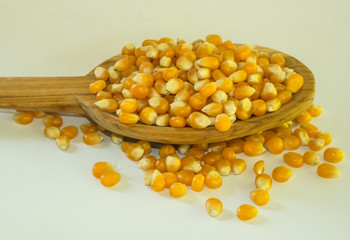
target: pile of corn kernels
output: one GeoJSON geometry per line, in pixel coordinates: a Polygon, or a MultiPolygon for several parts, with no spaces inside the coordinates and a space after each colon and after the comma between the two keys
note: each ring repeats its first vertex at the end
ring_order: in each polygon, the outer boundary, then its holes
{"type": "Polygon", "coordinates": [[[96,106],[105,111],[116,114],[121,122],[127,124],[134,124],[140,121],[143,124],[160,126],[203,128],[214,126],[218,131],[225,132],[231,129],[233,122],[237,119],[246,120],[253,116],[262,116],[267,112],[277,111],[281,106],[291,100],[293,94],[299,91],[304,82],[303,77],[292,69],[285,66],[286,61],[282,54],[278,53],[271,54],[257,49],[252,45],[241,45],[237,47],[229,40],[224,42],[219,35],[211,34],[204,40],[199,39],[190,44],[179,38],[176,43],[172,38],[164,38],[157,40],[145,40],[140,48],[136,48],[134,44],[128,44],[123,47],[121,53],[115,57],[116,63],[107,69],[103,67],[97,67],[95,71],[96,81],[90,84],[89,89],[92,94],[96,94],[96,106]]]}
{"type": "MultiPolygon", "coordinates": [[[[199,192],[205,188],[214,189],[221,187],[224,177],[230,174],[239,175],[246,171],[246,160],[236,158],[236,154],[243,153],[248,157],[260,156],[266,151],[278,155],[285,150],[289,151],[283,155],[284,164],[273,169],[271,176],[265,173],[264,160],[260,160],[255,163],[253,169],[255,173],[255,189],[249,194],[253,204],[243,204],[237,208],[236,215],[242,221],[250,220],[258,215],[258,210],[256,206],[261,207],[268,204],[270,197],[268,192],[272,185],[273,181],[281,183],[286,182],[292,177],[293,169],[299,168],[306,164],[315,166],[315,170],[320,177],[327,178],[336,178],[340,176],[340,172],[334,164],[340,162],[345,158],[342,149],[330,147],[325,150],[323,154],[324,163],[321,162],[318,152],[331,143],[332,137],[330,133],[320,130],[310,122],[313,117],[318,117],[322,112],[321,106],[314,104],[294,120],[272,129],[245,137],[224,142],[206,144],[186,145],[163,145],[159,150],[159,156],[149,155],[151,148],[150,143],[142,140],[135,142],[124,141],[124,137],[111,133],[111,141],[121,145],[122,150],[130,160],[138,162],[138,167],[145,170],[144,183],[156,192],[167,190],[172,198],[179,198],[184,196],[188,190],[199,192]],[[302,155],[292,150],[296,150],[301,146],[307,146],[309,150],[302,155]]],[[[20,124],[30,124],[34,118],[41,118],[45,126],[44,133],[48,138],[55,139],[58,147],[62,150],[66,150],[69,146],[69,140],[77,136],[78,128],[74,126],[68,126],[61,128],[63,122],[61,117],[56,115],[50,115],[40,112],[17,111],[14,115],[14,120],[20,124]]],[[[93,176],[100,180],[102,185],[106,187],[113,187],[120,181],[121,177],[114,164],[107,162],[96,162],[92,169],[93,176]]],[[[84,133],[83,140],[87,145],[97,145],[104,139],[99,131],[106,131],[93,123],[87,123],[80,126],[80,130],[84,133]]],[[[224,205],[219,199],[211,198],[205,202],[205,207],[209,215],[214,217],[221,214],[224,205]]]]}

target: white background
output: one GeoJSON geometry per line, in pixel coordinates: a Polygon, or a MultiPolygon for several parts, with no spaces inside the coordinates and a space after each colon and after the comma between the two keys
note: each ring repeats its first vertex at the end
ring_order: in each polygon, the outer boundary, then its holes
{"type": "MultiPolygon", "coordinates": [[[[306,166],[295,170],[289,182],[282,184],[274,183],[270,191],[271,201],[266,207],[259,207],[259,216],[251,222],[240,222],[235,215],[235,210],[240,204],[250,203],[249,192],[254,188],[252,166],[256,159],[264,159],[266,163],[266,172],[270,174],[274,166],[283,164],[282,158],[265,154],[257,158],[242,156],[249,166],[242,176],[225,176],[222,188],[195,193],[191,191],[182,199],[171,199],[167,192],[155,193],[143,185],[143,172],[121,152],[120,147],[112,143],[107,137],[102,144],[92,147],[83,144],[80,133],[67,152],[60,151],[52,141],[43,136],[43,125],[38,119],[26,127],[13,123],[11,111],[2,109],[0,118],[0,239],[206,239],[346,239],[350,233],[348,217],[350,213],[350,169],[347,157],[337,165],[343,174],[339,179],[327,180],[316,176],[316,167],[306,166]],[[91,174],[91,167],[97,161],[113,161],[119,166],[123,178],[115,190],[106,189],[91,174]],[[219,197],[224,205],[223,214],[217,218],[210,218],[204,210],[204,201],[210,197],[219,197]]],[[[316,79],[316,91],[315,102],[325,107],[321,117],[312,121],[321,129],[331,132],[334,140],[330,146],[341,147],[349,157],[349,149],[349,80],[349,1],[308,1],[304,0],[284,1],[186,1],[182,0],[172,1],[85,1],[62,0],[58,1],[38,0],[24,1],[0,0],[0,76],[45,76],[84,75],[102,61],[118,53],[124,44],[133,42],[138,45],[146,38],[179,37],[191,42],[212,32],[238,43],[253,43],[277,49],[296,57],[312,70],[316,79]]],[[[64,125],[86,123],[87,119],[74,117],[64,117],[64,125]]]]}

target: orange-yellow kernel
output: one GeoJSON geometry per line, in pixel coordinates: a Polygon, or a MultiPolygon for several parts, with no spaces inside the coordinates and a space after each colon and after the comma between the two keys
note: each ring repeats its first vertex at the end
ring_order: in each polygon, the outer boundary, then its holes
{"type": "Polygon", "coordinates": [[[233,159],[231,162],[232,166],[232,170],[233,174],[238,175],[240,175],[246,168],[246,162],[242,159],[233,159]]]}
{"type": "Polygon", "coordinates": [[[209,152],[205,154],[203,158],[204,163],[210,165],[214,165],[220,160],[223,158],[221,153],[213,152],[209,152]]]}
{"type": "Polygon", "coordinates": [[[298,149],[300,145],[300,139],[293,135],[290,135],[283,138],[284,149],[289,150],[294,150],[298,149]]]}
{"type": "Polygon", "coordinates": [[[56,138],[56,143],[59,148],[64,151],[68,149],[69,145],[69,137],[65,135],[62,135],[56,138]]]}
{"type": "Polygon", "coordinates": [[[235,153],[238,154],[243,152],[243,147],[245,143],[245,141],[241,139],[237,138],[239,139],[233,139],[227,142],[227,146],[233,148],[235,153]]]}
{"type": "Polygon", "coordinates": [[[83,135],[83,140],[85,144],[90,145],[94,145],[98,144],[102,142],[104,138],[97,132],[88,132],[83,135]]]}
{"type": "Polygon", "coordinates": [[[284,148],[284,142],[281,137],[275,136],[277,137],[273,137],[267,140],[265,144],[268,151],[273,154],[279,154],[283,152],[284,148]]]}
{"type": "Polygon", "coordinates": [[[138,167],[145,171],[149,169],[154,169],[156,168],[156,164],[157,160],[155,156],[149,155],[150,156],[143,157],[138,163],[138,167]]]}
{"type": "Polygon", "coordinates": [[[301,167],[304,163],[303,158],[303,156],[298,153],[294,152],[289,152],[283,155],[284,162],[288,165],[292,167],[297,168],[301,167]]]}
{"type": "Polygon", "coordinates": [[[223,113],[221,113],[215,117],[215,120],[214,125],[217,130],[221,132],[225,132],[231,129],[232,124],[231,120],[227,114],[223,113]]]}
{"type": "Polygon", "coordinates": [[[148,155],[151,151],[151,146],[149,142],[144,140],[141,140],[136,143],[138,144],[143,148],[144,152],[143,156],[148,155]]]}
{"type": "Polygon", "coordinates": [[[327,178],[338,178],[341,174],[337,167],[331,164],[327,163],[322,163],[324,164],[320,164],[317,169],[317,173],[320,177],[327,178]]]}
{"type": "Polygon", "coordinates": [[[303,154],[303,159],[304,163],[309,165],[314,166],[318,165],[320,162],[320,157],[314,152],[308,151],[303,154]]]}
{"type": "Polygon", "coordinates": [[[228,160],[231,161],[236,158],[236,155],[233,147],[225,147],[222,152],[222,154],[223,158],[228,160]]]}
{"type": "Polygon", "coordinates": [[[194,175],[194,171],[188,170],[181,170],[176,173],[178,180],[178,182],[180,182],[188,186],[191,186],[192,181],[195,174],[194,175]]]}
{"type": "Polygon", "coordinates": [[[62,125],[63,121],[61,117],[57,115],[49,115],[45,116],[42,120],[42,122],[43,122],[45,126],[55,126],[60,127],[62,125]]]}
{"type": "Polygon", "coordinates": [[[53,126],[49,125],[44,128],[44,132],[45,136],[51,139],[55,139],[61,135],[59,127],[55,126],[53,126]]]}
{"type": "Polygon", "coordinates": [[[301,124],[302,123],[309,123],[311,120],[311,114],[310,116],[309,112],[305,111],[306,112],[302,113],[297,117],[296,116],[296,121],[301,124]]]}
{"type": "Polygon", "coordinates": [[[269,201],[270,197],[268,192],[262,189],[256,189],[250,192],[250,197],[253,202],[257,205],[259,206],[263,206],[267,204],[269,201]]]}
{"type": "Polygon", "coordinates": [[[258,156],[265,152],[265,148],[264,148],[262,143],[260,141],[254,140],[248,140],[244,143],[243,148],[243,150],[245,154],[252,157],[254,156],[258,156]]]}
{"type": "Polygon", "coordinates": [[[270,176],[267,174],[263,173],[258,175],[255,177],[255,184],[256,188],[262,189],[266,191],[267,191],[271,188],[272,184],[272,180],[270,176]]]}
{"type": "Polygon", "coordinates": [[[191,156],[197,159],[202,160],[203,160],[203,159],[205,155],[205,150],[202,149],[197,147],[193,147],[191,148],[190,148],[186,155],[187,156],[191,156]]]}
{"type": "Polygon", "coordinates": [[[133,124],[137,123],[140,119],[139,115],[132,113],[121,112],[118,116],[120,121],[123,123],[128,124],[133,124]]]}
{"type": "Polygon", "coordinates": [[[339,148],[328,148],[324,151],[323,156],[325,161],[333,163],[337,163],[343,161],[343,160],[345,156],[344,152],[339,148]]]}
{"type": "Polygon", "coordinates": [[[163,174],[165,182],[165,186],[166,188],[170,188],[170,186],[174,183],[178,181],[177,176],[175,173],[170,172],[167,172],[163,173],[163,174]]]}
{"type": "Polygon", "coordinates": [[[253,168],[253,169],[256,175],[263,174],[265,169],[264,168],[264,161],[262,160],[257,161],[254,165],[253,168]]]}
{"type": "Polygon", "coordinates": [[[222,210],[223,210],[223,206],[222,202],[218,199],[214,198],[211,198],[207,200],[205,204],[206,210],[209,215],[213,217],[215,217],[221,214],[222,210]]]}
{"type": "Polygon", "coordinates": [[[155,170],[152,175],[151,184],[152,190],[156,192],[159,192],[165,189],[166,183],[163,174],[161,173],[157,170],[155,170]]]}
{"type": "Polygon", "coordinates": [[[106,187],[112,187],[114,186],[120,181],[121,177],[119,173],[113,170],[108,170],[110,171],[106,171],[101,175],[100,180],[101,184],[106,187]]]}
{"type": "Polygon", "coordinates": [[[310,123],[304,123],[306,124],[301,124],[300,127],[306,130],[310,138],[314,138],[318,131],[318,128],[314,125],[310,123]]]}
{"type": "Polygon", "coordinates": [[[317,104],[312,104],[307,110],[308,113],[313,117],[317,117],[321,115],[322,111],[323,111],[322,106],[321,106],[317,104]]]}
{"type": "Polygon", "coordinates": [[[86,123],[81,125],[80,124],[80,128],[81,130],[84,134],[90,132],[94,132],[98,131],[97,125],[96,125],[92,123],[86,123]]]}
{"type": "Polygon", "coordinates": [[[315,151],[320,151],[324,146],[324,140],[321,138],[313,138],[315,139],[310,139],[309,143],[308,144],[308,148],[309,146],[310,150],[315,151]]]}
{"type": "Polygon", "coordinates": [[[33,120],[33,114],[30,112],[16,112],[13,116],[13,118],[15,122],[20,124],[22,125],[26,125],[32,122],[33,120]]]}
{"type": "Polygon", "coordinates": [[[293,73],[295,74],[290,75],[288,79],[287,80],[287,87],[292,93],[296,93],[302,87],[304,82],[303,77],[299,74],[293,73]]]}
{"type": "Polygon", "coordinates": [[[237,208],[236,213],[237,216],[240,220],[245,221],[252,219],[256,217],[258,213],[258,211],[253,205],[247,204],[243,204],[237,208]]]}
{"type": "Polygon", "coordinates": [[[250,50],[249,46],[247,45],[243,45],[239,47],[238,47],[235,52],[235,58],[240,61],[245,61],[248,57],[249,56],[251,51],[250,50]]]}
{"type": "Polygon", "coordinates": [[[213,189],[219,188],[222,184],[222,178],[219,172],[218,172],[214,170],[208,173],[205,179],[205,184],[208,188],[213,189]]]}
{"type": "Polygon", "coordinates": [[[177,157],[175,157],[170,155],[166,157],[166,164],[167,172],[176,172],[180,169],[181,165],[181,162],[179,158],[177,157]]]}
{"type": "Polygon", "coordinates": [[[170,195],[175,198],[179,198],[185,195],[187,191],[187,188],[185,184],[177,182],[174,183],[170,186],[169,191],[170,195]]]}
{"type": "Polygon", "coordinates": [[[204,189],[204,185],[205,177],[203,174],[199,173],[195,175],[194,176],[191,183],[191,189],[194,191],[199,192],[203,190],[204,189]]]}
{"type": "Polygon", "coordinates": [[[270,58],[271,65],[272,64],[276,64],[280,66],[280,67],[284,67],[285,65],[285,61],[284,57],[280,54],[278,53],[273,54],[270,58]]]}
{"type": "Polygon", "coordinates": [[[292,169],[286,166],[279,166],[274,169],[272,173],[272,177],[276,182],[280,182],[280,183],[288,181],[292,175],[292,169]]]}
{"type": "Polygon", "coordinates": [[[222,159],[218,161],[215,165],[216,170],[223,176],[227,176],[228,175],[231,173],[231,164],[229,160],[225,159],[222,159]]]}
{"type": "Polygon", "coordinates": [[[162,146],[159,150],[159,156],[162,157],[166,157],[172,154],[176,153],[176,150],[174,146],[172,145],[162,145],[162,146]]]}
{"type": "Polygon", "coordinates": [[[106,86],[106,82],[103,80],[99,80],[94,82],[89,85],[89,89],[90,93],[95,94],[99,93],[98,92],[103,90],[106,86]]]}

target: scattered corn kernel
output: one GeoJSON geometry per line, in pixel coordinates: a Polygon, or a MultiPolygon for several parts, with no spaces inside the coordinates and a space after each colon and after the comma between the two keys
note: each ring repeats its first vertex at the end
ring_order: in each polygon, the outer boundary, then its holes
{"type": "Polygon", "coordinates": [[[207,213],[211,216],[214,217],[216,217],[220,215],[223,209],[223,205],[221,201],[219,199],[213,198],[211,198],[207,200],[205,204],[207,213]]]}
{"type": "Polygon", "coordinates": [[[276,182],[280,182],[280,183],[288,181],[292,175],[292,169],[286,166],[279,166],[274,169],[272,173],[272,177],[276,182]]]}
{"type": "Polygon", "coordinates": [[[345,156],[344,152],[341,149],[337,148],[328,148],[324,151],[323,156],[325,161],[332,163],[337,163],[343,161],[343,160],[345,156]]]}
{"type": "Polygon", "coordinates": [[[245,221],[252,219],[256,217],[258,213],[258,210],[252,205],[247,204],[243,204],[237,208],[236,213],[237,216],[240,220],[245,221]]]}
{"type": "Polygon", "coordinates": [[[320,177],[327,178],[338,178],[341,174],[337,167],[328,163],[322,163],[324,164],[320,164],[317,169],[317,173],[320,177]]]}

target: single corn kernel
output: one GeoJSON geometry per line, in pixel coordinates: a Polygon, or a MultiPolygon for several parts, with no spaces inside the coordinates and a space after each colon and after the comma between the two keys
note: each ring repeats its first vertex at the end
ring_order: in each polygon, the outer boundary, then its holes
{"type": "Polygon", "coordinates": [[[213,198],[209,198],[206,202],[205,204],[207,213],[211,216],[214,217],[219,216],[221,213],[223,208],[223,204],[222,203],[219,199],[213,198]]]}
{"type": "Polygon", "coordinates": [[[295,74],[290,75],[288,79],[287,80],[287,87],[292,93],[296,93],[302,86],[304,82],[303,77],[299,74],[293,73],[295,74]]]}
{"type": "Polygon", "coordinates": [[[152,175],[151,182],[151,186],[153,191],[157,192],[161,191],[165,189],[166,183],[163,174],[161,173],[157,170],[155,170],[152,175]]]}
{"type": "Polygon", "coordinates": [[[95,105],[101,109],[102,110],[108,112],[113,113],[117,110],[118,106],[118,102],[117,104],[116,100],[112,99],[105,99],[95,102],[95,105]]]}
{"type": "Polygon", "coordinates": [[[320,177],[327,178],[338,178],[341,174],[337,167],[328,163],[322,163],[324,164],[320,164],[317,169],[317,173],[320,177]]]}
{"type": "Polygon", "coordinates": [[[246,168],[246,162],[242,159],[233,159],[232,162],[232,170],[233,174],[238,175],[240,175],[246,168]]]}
{"type": "Polygon", "coordinates": [[[223,107],[222,103],[213,102],[206,105],[206,106],[201,109],[201,111],[207,114],[207,115],[215,117],[216,116],[222,113],[223,111],[223,107]]]}
{"type": "Polygon", "coordinates": [[[292,167],[297,168],[301,167],[304,163],[303,158],[303,156],[298,153],[294,152],[289,152],[283,155],[284,162],[288,165],[292,167]]]}
{"type": "Polygon", "coordinates": [[[211,123],[210,119],[205,115],[201,113],[197,112],[193,112],[188,116],[187,121],[188,119],[188,124],[193,128],[204,128],[208,127],[211,123]]]}
{"type": "Polygon", "coordinates": [[[307,146],[310,140],[310,138],[306,130],[302,128],[298,128],[294,131],[294,135],[299,139],[300,143],[300,145],[305,146],[307,146]]]}
{"type": "Polygon", "coordinates": [[[292,169],[286,166],[279,166],[274,169],[272,173],[272,177],[276,182],[280,182],[280,183],[288,181],[292,175],[292,169]]]}
{"type": "Polygon", "coordinates": [[[258,156],[265,152],[266,151],[261,142],[256,140],[247,140],[244,144],[243,146],[243,150],[245,154],[252,157],[254,156],[258,156]]]}
{"type": "Polygon", "coordinates": [[[97,132],[88,132],[83,135],[83,140],[85,144],[90,145],[94,145],[98,144],[102,142],[104,138],[97,132]]]}
{"type": "Polygon", "coordinates": [[[125,113],[131,113],[136,112],[137,108],[137,103],[136,99],[128,98],[122,101],[120,105],[120,109],[125,113]]]}
{"type": "Polygon", "coordinates": [[[156,164],[157,160],[156,157],[155,157],[151,155],[144,157],[138,162],[138,167],[146,171],[146,170],[151,169],[152,169],[156,168],[156,164]]]}
{"type": "Polygon", "coordinates": [[[253,202],[257,205],[259,206],[263,206],[267,204],[269,201],[270,197],[268,192],[262,189],[256,189],[250,192],[250,197],[253,202]]]}
{"type": "Polygon", "coordinates": [[[43,122],[45,126],[50,126],[50,125],[59,127],[61,126],[63,122],[61,117],[57,115],[49,115],[45,116],[42,120],[42,122],[43,122]]]}
{"type": "Polygon", "coordinates": [[[320,157],[314,152],[308,151],[303,154],[303,159],[304,163],[309,165],[314,166],[318,165],[320,162],[320,157]]]}
{"type": "Polygon", "coordinates": [[[69,137],[65,135],[62,135],[56,138],[56,143],[59,148],[64,151],[68,149],[69,145],[69,137]]]}
{"type": "Polygon", "coordinates": [[[213,165],[213,166],[219,161],[223,158],[222,154],[217,152],[209,152],[205,154],[203,158],[204,163],[209,165],[213,165]]]}
{"type": "Polygon", "coordinates": [[[307,111],[311,116],[312,117],[316,117],[320,116],[323,110],[322,106],[321,106],[317,104],[312,104],[307,110],[307,111]]]}
{"type": "Polygon", "coordinates": [[[155,124],[158,126],[163,127],[169,126],[170,114],[161,114],[163,115],[159,115],[157,116],[155,124]]]}
{"type": "Polygon", "coordinates": [[[46,113],[45,112],[37,111],[33,111],[32,113],[34,117],[34,118],[41,119],[45,117],[46,115],[46,113]]]}
{"type": "Polygon", "coordinates": [[[140,113],[140,118],[141,122],[142,122],[148,125],[152,125],[156,123],[156,120],[158,116],[157,112],[151,107],[148,106],[143,108],[140,113]]]}
{"type": "Polygon", "coordinates": [[[262,160],[257,161],[254,165],[253,168],[253,169],[256,175],[263,174],[264,172],[264,161],[262,160]]]}
{"type": "Polygon", "coordinates": [[[290,90],[287,89],[277,94],[277,98],[280,99],[281,103],[284,104],[288,102],[292,99],[292,94],[290,90]]]}
{"type": "Polygon", "coordinates": [[[251,97],[255,92],[256,91],[253,87],[249,86],[239,86],[241,87],[236,87],[233,92],[233,94],[234,98],[238,100],[242,100],[242,99],[251,97]]]}
{"type": "Polygon", "coordinates": [[[199,192],[203,190],[204,189],[204,185],[205,177],[203,174],[199,173],[195,175],[194,176],[191,183],[191,189],[194,191],[199,192]]]}
{"type": "Polygon", "coordinates": [[[324,139],[320,138],[314,138],[309,141],[308,146],[312,151],[320,151],[324,146],[324,139]]]}
{"type": "Polygon", "coordinates": [[[249,75],[255,74],[257,71],[257,64],[254,62],[247,62],[243,64],[241,69],[243,70],[249,75]]]}
{"type": "Polygon", "coordinates": [[[170,195],[175,198],[179,198],[185,195],[187,191],[187,188],[185,184],[177,182],[174,183],[170,186],[169,191],[170,195]]]}
{"type": "Polygon", "coordinates": [[[178,153],[182,155],[186,155],[189,151],[191,147],[191,145],[187,144],[181,144],[183,145],[179,145],[177,149],[178,153]]]}
{"type": "Polygon", "coordinates": [[[341,149],[337,148],[328,148],[324,151],[323,156],[325,161],[333,163],[337,163],[343,161],[343,160],[345,156],[344,152],[341,149]]]}
{"type": "Polygon", "coordinates": [[[190,156],[196,158],[194,159],[202,160],[204,159],[205,153],[205,152],[207,149],[205,150],[197,147],[194,147],[190,148],[186,155],[186,156],[190,156]]]}
{"type": "Polygon", "coordinates": [[[156,165],[156,169],[161,172],[166,172],[166,157],[161,157],[157,160],[156,165]]]}
{"type": "Polygon", "coordinates": [[[44,132],[45,136],[51,139],[55,139],[59,137],[61,134],[59,127],[55,126],[52,126],[50,125],[45,127],[44,132]]]}
{"type": "Polygon", "coordinates": [[[284,149],[289,150],[294,150],[298,149],[300,145],[300,139],[293,135],[290,135],[285,137],[284,136],[283,141],[284,149]]]}
{"type": "Polygon", "coordinates": [[[252,109],[253,109],[251,101],[250,102],[249,98],[245,98],[240,101],[239,102],[237,106],[236,115],[238,119],[242,120],[246,120],[250,118],[252,114],[252,109]]]}
{"type": "Polygon", "coordinates": [[[106,81],[108,79],[109,75],[108,70],[102,67],[97,67],[94,71],[94,72],[96,79],[97,80],[101,80],[106,81]]]}
{"type": "Polygon", "coordinates": [[[246,80],[248,76],[247,72],[244,70],[240,70],[233,72],[230,76],[229,74],[229,78],[232,79],[233,83],[237,83],[246,81],[246,80]]]}
{"type": "Polygon", "coordinates": [[[101,174],[100,181],[103,186],[108,187],[112,187],[114,186],[120,181],[121,177],[119,173],[113,170],[108,170],[101,174]]]}
{"type": "Polygon", "coordinates": [[[269,191],[272,185],[272,180],[270,176],[267,174],[264,173],[257,175],[255,179],[255,184],[256,188],[262,189],[266,191],[269,191]]]}
{"type": "Polygon", "coordinates": [[[134,55],[135,53],[135,45],[132,43],[128,43],[130,44],[127,44],[123,47],[121,52],[123,56],[124,55],[134,55]]]}
{"type": "Polygon", "coordinates": [[[144,152],[143,156],[148,155],[151,151],[151,146],[149,142],[147,141],[141,140],[136,143],[138,144],[143,148],[144,152]]]}
{"type": "Polygon", "coordinates": [[[177,157],[171,156],[171,155],[166,157],[166,167],[168,172],[177,172],[180,168],[181,166],[181,162],[179,158],[177,157]]]}
{"type": "Polygon", "coordinates": [[[133,124],[137,123],[140,119],[139,115],[132,113],[131,113],[122,112],[118,115],[120,122],[127,124],[133,124]]]}
{"type": "Polygon", "coordinates": [[[240,220],[245,221],[252,219],[256,217],[258,213],[258,210],[252,205],[247,204],[243,204],[237,208],[236,213],[237,216],[240,220]]]}
{"type": "Polygon", "coordinates": [[[211,77],[211,73],[210,69],[206,68],[200,68],[197,70],[197,74],[200,80],[201,79],[209,79],[211,77]]]}
{"type": "Polygon", "coordinates": [[[221,132],[225,132],[231,129],[232,124],[231,120],[227,114],[223,113],[221,113],[216,116],[214,125],[217,130],[221,132]]]}
{"type": "Polygon", "coordinates": [[[184,89],[182,89],[182,90],[178,92],[175,96],[174,101],[177,101],[188,102],[191,96],[191,94],[188,90],[184,89]]]}
{"type": "Polygon", "coordinates": [[[179,78],[173,78],[171,79],[167,82],[165,87],[168,92],[172,94],[176,94],[181,91],[184,87],[184,81],[179,78]]]}
{"type": "Polygon", "coordinates": [[[181,70],[185,71],[189,71],[193,66],[193,62],[188,58],[186,56],[183,56],[179,57],[176,61],[176,67],[181,70]]]}
{"type": "Polygon", "coordinates": [[[238,47],[236,51],[235,52],[235,58],[239,61],[245,61],[248,57],[250,54],[251,53],[250,48],[248,45],[243,45],[239,47],[238,47]]]}
{"type": "Polygon", "coordinates": [[[275,87],[272,83],[268,82],[266,83],[265,83],[261,93],[261,99],[265,101],[272,99],[277,97],[277,91],[275,87]]]}
{"type": "Polygon", "coordinates": [[[273,54],[270,58],[270,61],[272,64],[276,64],[280,66],[280,67],[284,67],[285,63],[285,59],[284,58],[281,54],[277,53],[273,54]]]}
{"type": "Polygon", "coordinates": [[[264,144],[265,142],[265,140],[262,134],[258,133],[254,134],[253,134],[246,137],[245,138],[246,142],[248,140],[254,140],[259,141],[264,144]]]}
{"type": "Polygon", "coordinates": [[[222,184],[222,178],[219,172],[218,172],[214,170],[208,173],[205,179],[205,184],[208,188],[213,189],[219,188],[222,184]]]}
{"type": "Polygon", "coordinates": [[[204,57],[196,61],[196,64],[201,67],[207,68],[211,70],[213,70],[217,69],[220,65],[219,61],[214,57],[204,57]]]}
{"type": "Polygon", "coordinates": [[[316,133],[314,137],[316,138],[320,138],[324,140],[324,146],[326,146],[330,144],[332,140],[332,135],[329,133],[324,131],[320,131],[316,133]]]}
{"type": "MultiPolygon", "coordinates": [[[[110,90],[111,92],[103,91],[99,91],[96,95],[96,100],[99,101],[105,99],[112,99],[112,94],[111,94],[112,90],[112,89],[110,90]]],[[[109,85],[106,87],[110,87],[108,86],[112,87],[114,85],[109,85]]]]}
{"type": "Polygon", "coordinates": [[[194,173],[198,173],[201,169],[201,162],[200,160],[195,158],[195,157],[190,156],[186,156],[181,159],[181,169],[186,170],[190,170],[196,172],[194,173]]]}
{"type": "Polygon", "coordinates": [[[267,112],[274,112],[278,110],[281,106],[281,102],[279,98],[274,98],[272,99],[271,99],[267,101],[266,100],[267,112]]]}
{"type": "Polygon", "coordinates": [[[227,160],[231,161],[235,159],[236,157],[236,155],[233,147],[225,147],[222,151],[222,157],[227,160]]]}
{"type": "Polygon", "coordinates": [[[33,120],[33,114],[30,112],[16,112],[13,116],[14,121],[17,123],[24,125],[26,125],[32,122],[33,120]]]}
{"type": "Polygon", "coordinates": [[[194,175],[194,171],[188,170],[181,170],[176,173],[179,183],[180,182],[188,186],[191,186],[192,181],[195,174],[194,175]]]}
{"type": "Polygon", "coordinates": [[[296,116],[296,121],[301,124],[302,123],[309,123],[311,120],[311,116],[306,110],[303,114],[302,112],[297,118],[296,116]]]}
{"type": "Polygon", "coordinates": [[[231,173],[231,164],[229,160],[225,159],[222,159],[218,161],[215,165],[216,170],[223,176],[227,176],[228,175],[231,173]]]}
{"type": "Polygon", "coordinates": [[[118,144],[118,145],[123,143],[124,139],[124,136],[118,135],[120,134],[112,133],[111,134],[111,141],[116,144],[118,144]]]}
{"type": "Polygon", "coordinates": [[[314,138],[317,133],[318,132],[319,132],[317,127],[314,125],[310,123],[305,123],[307,124],[301,124],[300,127],[306,130],[310,138],[314,138]]]}
{"type": "Polygon", "coordinates": [[[99,80],[94,82],[89,85],[89,89],[90,93],[95,94],[99,93],[98,92],[103,90],[106,86],[107,85],[105,81],[103,80],[99,80]]]}
{"type": "Polygon", "coordinates": [[[261,116],[265,115],[266,111],[267,111],[267,107],[266,102],[260,99],[258,99],[253,101],[252,102],[252,114],[256,116],[261,116]]]}
{"type": "MultiPolygon", "coordinates": [[[[136,83],[131,86],[130,90],[133,95],[134,96],[139,99],[143,99],[150,95],[150,89],[145,85],[141,83],[136,83]]],[[[155,91],[154,88],[153,90],[155,91]]]]}
{"type": "Polygon", "coordinates": [[[130,143],[128,147],[125,152],[127,157],[131,160],[135,161],[139,161],[144,155],[145,151],[140,144],[136,143],[130,143]]]}
{"type": "Polygon", "coordinates": [[[268,151],[273,154],[279,154],[283,152],[284,148],[284,143],[283,139],[277,136],[271,138],[266,141],[265,145],[268,151]]]}
{"type": "Polygon", "coordinates": [[[223,149],[227,147],[227,143],[225,142],[218,142],[214,143],[210,143],[208,146],[208,151],[211,152],[222,153],[223,150],[225,150],[223,149]]]}
{"type": "Polygon", "coordinates": [[[199,91],[200,95],[204,98],[207,98],[216,92],[217,88],[217,86],[215,82],[211,82],[209,83],[208,83],[201,87],[199,91]]]}

